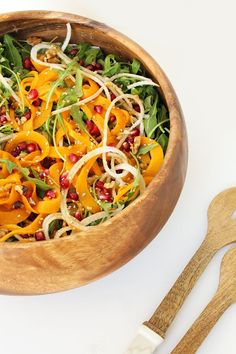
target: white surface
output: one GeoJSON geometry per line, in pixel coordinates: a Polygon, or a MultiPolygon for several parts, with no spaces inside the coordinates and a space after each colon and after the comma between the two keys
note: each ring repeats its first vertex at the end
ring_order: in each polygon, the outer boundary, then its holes
{"type": "Polygon", "coordinates": [[[138,330],[138,333],[129,346],[128,350],[124,353],[127,354],[153,354],[157,347],[163,342],[163,338],[159,335],[146,326],[145,325],[141,325],[138,330]]]}
{"type": "MultiPolygon", "coordinates": [[[[169,1],[158,0],[134,1],[90,0],[24,1],[15,1],[10,0],[1,2],[1,12],[28,9],[55,9],[73,12],[105,22],[134,39],[153,55],[169,76],[178,95],[185,115],[189,140],[189,163],[187,177],[183,192],[174,212],[166,225],[159,235],[143,252],[128,264],[116,272],[97,282],[82,288],[58,294],[38,297],[0,297],[0,352],[6,354],[122,354],[134,336],[140,324],[150,316],[175,280],[200,243],[206,230],[206,210],[211,199],[220,191],[235,184],[236,180],[235,154],[236,150],[236,114],[235,110],[236,60],[235,39],[236,27],[235,14],[236,10],[235,1],[200,0],[196,1],[189,0],[169,1]]],[[[210,299],[217,288],[219,265],[224,251],[221,251],[213,260],[184,305],[168,333],[167,339],[159,349],[159,354],[169,354],[174,347],[210,299]]],[[[236,354],[236,304],[225,313],[199,350],[197,354],[236,354]]]]}

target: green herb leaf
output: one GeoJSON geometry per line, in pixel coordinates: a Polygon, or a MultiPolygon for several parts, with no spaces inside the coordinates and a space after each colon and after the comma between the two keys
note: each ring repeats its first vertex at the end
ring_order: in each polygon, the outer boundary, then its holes
{"type": "Polygon", "coordinates": [[[156,98],[154,103],[151,108],[148,114],[149,117],[144,120],[144,128],[147,136],[151,138],[153,137],[154,133],[153,129],[156,127],[157,123],[157,98],[156,98]]]}
{"type": "Polygon", "coordinates": [[[13,66],[14,67],[18,68],[22,68],[22,60],[21,56],[18,51],[16,47],[14,46],[13,41],[14,40],[9,34],[5,34],[3,37],[3,41],[6,49],[6,55],[9,61],[13,66]]]}
{"type": "Polygon", "coordinates": [[[91,64],[96,61],[97,56],[100,52],[101,51],[100,48],[91,48],[86,51],[85,65],[87,65],[91,64]]]}
{"type": "Polygon", "coordinates": [[[8,135],[13,133],[14,131],[13,127],[9,124],[5,124],[7,125],[4,125],[0,127],[0,133],[8,135]]]}
{"type": "Polygon", "coordinates": [[[79,128],[81,131],[85,131],[87,134],[88,132],[86,128],[86,126],[83,120],[84,112],[80,110],[78,106],[72,106],[71,111],[71,115],[74,120],[77,124],[79,128]]]}
{"type": "Polygon", "coordinates": [[[140,62],[138,60],[134,59],[133,60],[131,64],[131,70],[133,74],[137,74],[140,69],[140,62]]]}
{"type": "Polygon", "coordinates": [[[77,97],[81,97],[83,94],[82,86],[83,82],[83,79],[82,74],[80,68],[77,68],[76,73],[76,78],[75,85],[77,97]]]}
{"type": "Polygon", "coordinates": [[[45,191],[51,189],[51,187],[41,180],[37,178],[28,177],[30,172],[29,169],[24,167],[24,168],[19,166],[14,162],[4,159],[0,159],[0,163],[4,163],[9,173],[13,173],[12,172],[14,168],[18,170],[23,176],[26,179],[31,182],[35,184],[38,189],[45,191]]]}
{"type": "Polygon", "coordinates": [[[150,145],[142,146],[140,147],[137,153],[137,156],[143,155],[149,152],[155,148],[156,147],[158,146],[155,144],[148,144],[150,145]]]}
{"type": "Polygon", "coordinates": [[[109,55],[107,55],[104,61],[104,63],[103,76],[107,76],[110,77],[120,72],[121,65],[116,59],[115,55],[111,54],[109,55]]]}
{"type": "Polygon", "coordinates": [[[165,153],[167,149],[168,144],[168,140],[169,140],[167,136],[165,135],[167,134],[162,133],[157,140],[157,141],[161,146],[164,152],[165,153]]]}

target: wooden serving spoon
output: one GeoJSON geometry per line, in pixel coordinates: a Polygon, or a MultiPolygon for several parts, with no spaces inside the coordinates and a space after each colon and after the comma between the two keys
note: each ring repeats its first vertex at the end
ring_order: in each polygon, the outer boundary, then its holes
{"type": "Polygon", "coordinates": [[[142,325],[138,334],[126,353],[129,354],[149,354],[153,353],[155,349],[162,341],[166,334],[167,330],[171,324],[186,298],[194,286],[200,276],[216,252],[221,248],[226,245],[236,241],[236,218],[233,218],[233,214],[236,208],[236,188],[230,188],[218,194],[211,203],[208,209],[208,230],[206,236],[201,245],[173,286],[169,292],[165,297],[151,318],[142,325]]]}
{"type": "Polygon", "coordinates": [[[210,302],[198,318],[184,336],[173,351],[172,350],[171,354],[194,354],[197,350],[208,334],[218,320],[228,307],[233,304],[236,300],[236,246],[227,252],[222,260],[221,269],[220,281],[218,289],[214,296],[210,302]]]}

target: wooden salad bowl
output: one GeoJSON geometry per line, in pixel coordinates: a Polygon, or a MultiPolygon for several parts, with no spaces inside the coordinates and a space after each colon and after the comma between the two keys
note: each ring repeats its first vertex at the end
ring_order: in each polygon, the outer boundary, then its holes
{"type": "Polygon", "coordinates": [[[122,34],[101,23],[73,14],[49,11],[27,11],[4,14],[0,15],[0,34],[12,33],[18,38],[24,39],[32,35],[40,36],[47,41],[57,36],[62,42],[66,34],[66,22],[72,23],[72,43],[83,41],[99,46],[107,53],[116,53],[125,59],[136,58],[143,64],[152,79],[161,85],[158,89],[166,104],[170,115],[170,139],[163,165],[158,174],[142,194],[119,214],[95,228],[77,235],[54,240],[28,243],[0,243],[0,293],[7,294],[43,294],[61,291],[81,286],[104,276],[117,269],[138,254],[159,232],[171,214],[181,192],[185,178],[187,162],[187,140],[184,120],[178,100],[171,84],[155,60],[136,43],[122,34]]]}

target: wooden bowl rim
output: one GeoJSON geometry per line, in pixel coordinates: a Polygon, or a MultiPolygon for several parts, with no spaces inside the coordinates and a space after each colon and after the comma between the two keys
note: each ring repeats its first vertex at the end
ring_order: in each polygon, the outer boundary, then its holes
{"type": "MultiPolygon", "coordinates": [[[[163,92],[164,97],[168,109],[170,121],[170,135],[167,149],[162,167],[158,173],[140,196],[136,199],[120,213],[105,222],[101,225],[96,226],[96,231],[101,232],[108,224],[115,222],[119,222],[119,219],[125,217],[125,214],[129,212],[130,209],[138,203],[141,203],[154,188],[161,188],[161,186],[168,174],[172,172],[164,167],[168,166],[168,162],[174,158],[175,154],[175,149],[181,136],[181,123],[185,131],[185,123],[177,96],[168,78],[154,58],[149,54],[137,43],[122,33],[103,23],[83,16],[66,12],[42,10],[34,10],[30,11],[20,11],[4,13],[0,15],[0,24],[12,19],[19,20],[28,20],[26,21],[40,19],[43,14],[43,20],[60,20],[60,23],[65,23],[70,22],[73,27],[73,23],[86,26],[104,33],[109,30],[108,37],[112,38],[122,43],[122,39],[129,43],[127,44],[141,54],[144,63],[148,60],[152,65],[153,67],[158,69],[159,78],[154,76],[154,80],[158,82],[163,92]],[[173,109],[169,109],[172,105],[174,101],[173,109]],[[168,90],[168,95],[166,96],[166,90],[168,90]]],[[[73,240],[80,239],[76,233],[72,236],[67,238],[47,240],[39,242],[29,242],[25,243],[17,242],[13,243],[5,242],[0,243],[0,248],[8,248],[13,249],[18,248],[25,249],[45,246],[48,245],[55,245],[56,242],[69,242],[73,240]]],[[[9,31],[9,33],[13,33],[19,31],[16,29],[13,31],[9,31]]],[[[147,71],[150,75],[150,71],[147,68],[147,71]]]]}

